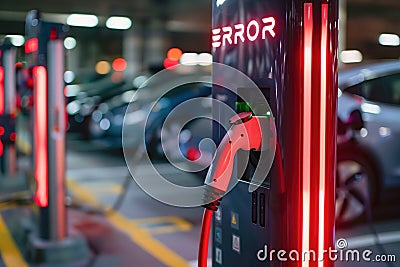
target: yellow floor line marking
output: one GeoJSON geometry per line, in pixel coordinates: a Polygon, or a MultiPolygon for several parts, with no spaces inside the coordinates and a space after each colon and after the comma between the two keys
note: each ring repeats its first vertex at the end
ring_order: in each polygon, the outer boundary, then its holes
{"type": "Polygon", "coordinates": [[[0,216],[0,252],[2,256],[5,266],[10,267],[28,267],[28,265],[24,259],[7,228],[7,227],[1,215],[0,216]]]}
{"type": "Polygon", "coordinates": [[[153,235],[162,234],[172,233],[185,231],[174,225],[172,226],[167,226],[159,227],[148,229],[146,230],[153,235]]]}
{"type": "Polygon", "coordinates": [[[27,155],[31,154],[32,150],[32,147],[29,142],[28,142],[22,138],[17,138],[16,143],[17,146],[20,151],[27,155]]]}
{"type": "MultiPolygon", "coordinates": [[[[118,213],[114,213],[108,217],[108,221],[121,231],[127,234],[131,239],[134,242],[150,254],[161,262],[168,266],[179,267],[188,267],[189,263],[184,259],[168,248],[163,244],[157,240],[152,237],[146,230],[142,229],[134,222],[118,213]]],[[[67,179],[67,185],[73,194],[86,202],[91,205],[98,206],[103,206],[107,208],[111,208],[106,205],[102,204],[87,190],[82,187],[76,182],[70,179],[67,179]]]]}
{"type": "Polygon", "coordinates": [[[192,228],[192,224],[191,224],[185,220],[179,217],[173,216],[167,216],[163,217],[157,217],[138,219],[133,219],[132,221],[146,229],[146,230],[152,234],[159,234],[175,232],[182,231],[190,231],[192,228]],[[145,228],[147,227],[145,226],[151,224],[171,224],[169,225],[161,226],[157,227],[157,226],[145,228]]]}
{"type": "Polygon", "coordinates": [[[99,184],[95,183],[97,184],[87,184],[87,187],[85,183],[83,186],[84,188],[85,186],[89,190],[97,195],[100,194],[119,194],[122,190],[122,186],[120,185],[109,183],[103,183],[99,184]]]}

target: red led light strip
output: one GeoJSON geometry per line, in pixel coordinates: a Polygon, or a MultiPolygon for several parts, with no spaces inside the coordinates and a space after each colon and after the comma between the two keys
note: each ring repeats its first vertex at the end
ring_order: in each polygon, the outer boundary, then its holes
{"type": "Polygon", "coordinates": [[[47,130],[48,126],[47,107],[47,69],[43,66],[37,66],[33,68],[34,86],[35,93],[36,95],[34,111],[36,124],[35,127],[35,177],[37,181],[37,188],[35,196],[35,202],[41,207],[48,207],[48,153],[47,130]]]}
{"type": "MultiPolygon", "coordinates": [[[[322,4],[321,32],[321,81],[320,118],[320,173],[319,177],[320,181],[319,186],[319,215],[318,244],[319,258],[322,259],[322,254],[324,249],[325,235],[324,230],[325,232],[325,194],[326,190],[325,186],[326,172],[326,164],[325,166],[326,158],[326,120],[327,112],[326,108],[327,80],[327,65],[328,21],[328,4],[322,4]]],[[[324,261],[318,261],[318,267],[324,267],[324,261]]]]}
{"type": "Polygon", "coordinates": [[[5,113],[5,103],[4,80],[4,69],[1,65],[0,68],[0,115],[5,113]]]}
{"type": "MultiPolygon", "coordinates": [[[[311,174],[310,170],[311,164],[311,105],[312,67],[312,46],[313,24],[312,3],[304,3],[304,15],[303,48],[304,57],[303,90],[304,95],[303,96],[303,165],[302,169],[303,183],[303,203],[302,226],[302,251],[309,251],[310,245],[309,239],[310,233],[310,178],[311,174]]],[[[309,267],[309,261],[302,261],[302,267],[309,267]]]]}
{"type": "MultiPolygon", "coordinates": [[[[0,67],[0,115],[4,114],[5,110],[5,100],[4,83],[4,69],[1,65],[0,67]]],[[[2,156],[4,152],[4,148],[3,144],[0,139],[0,156],[2,156]]]]}

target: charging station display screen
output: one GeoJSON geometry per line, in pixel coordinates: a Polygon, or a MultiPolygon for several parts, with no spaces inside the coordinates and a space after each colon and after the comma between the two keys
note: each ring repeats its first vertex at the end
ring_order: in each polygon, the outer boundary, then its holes
{"type": "Polygon", "coordinates": [[[253,80],[265,77],[272,77],[268,75],[273,67],[279,46],[282,35],[281,29],[284,22],[284,13],[282,1],[263,1],[241,0],[232,0],[228,1],[214,1],[213,6],[213,20],[211,33],[211,44],[213,48],[213,55],[214,61],[226,64],[243,72],[253,80]]]}
{"type": "Polygon", "coordinates": [[[271,16],[269,17],[264,17],[258,20],[254,19],[245,24],[241,23],[238,23],[232,26],[225,26],[220,28],[216,28],[212,29],[212,47],[217,48],[222,46],[231,45],[236,45],[240,43],[253,42],[259,39],[265,40],[267,38],[275,37],[275,18],[271,16]]]}

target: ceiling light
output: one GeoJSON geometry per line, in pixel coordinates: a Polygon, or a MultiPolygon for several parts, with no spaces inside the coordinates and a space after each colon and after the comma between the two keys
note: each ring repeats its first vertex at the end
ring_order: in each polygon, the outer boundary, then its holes
{"type": "Polygon", "coordinates": [[[65,71],[64,74],[64,79],[65,83],[70,83],[74,81],[75,77],[75,75],[73,71],[65,71]]]}
{"type": "Polygon", "coordinates": [[[400,37],[396,34],[383,34],[385,33],[381,34],[380,35],[378,40],[380,45],[387,46],[399,46],[400,44],[400,37]]]}
{"type": "Polygon", "coordinates": [[[197,60],[199,65],[203,66],[207,66],[212,64],[213,60],[212,55],[209,53],[202,53],[198,55],[198,59],[197,60]]]}
{"type": "Polygon", "coordinates": [[[67,24],[71,26],[88,27],[93,27],[97,26],[98,22],[98,20],[97,16],[93,15],[83,14],[72,14],[68,16],[67,20],[67,24]]]}
{"type": "Polygon", "coordinates": [[[25,40],[24,36],[20,35],[6,35],[6,37],[10,38],[10,40],[12,44],[12,45],[17,46],[22,46],[24,44],[25,40]]]}
{"type": "Polygon", "coordinates": [[[363,59],[362,53],[358,50],[345,50],[340,53],[340,60],[344,63],[354,63],[361,62],[363,59]]]}
{"type": "Polygon", "coordinates": [[[64,43],[64,47],[69,50],[70,50],[76,47],[76,43],[77,43],[75,38],[71,37],[67,37],[66,39],[65,37],[64,43]]]}
{"type": "Polygon", "coordinates": [[[198,54],[196,53],[183,53],[180,59],[180,63],[184,65],[196,65],[198,62],[198,54]]]}
{"type": "Polygon", "coordinates": [[[111,16],[113,17],[109,17],[106,22],[106,27],[110,29],[115,29],[124,30],[129,29],[132,25],[132,21],[127,17],[111,16]]]}
{"type": "MultiPolygon", "coordinates": [[[[80,86],[78,85],[68,85],[66,86],[65,95],[67,97],[72,97],[77,96],[80,91],[80,86]]],[[[71,105],[75,108],[76,105],[71,105]]],[[[76,112],[72,112],[72,114],[74,113],[76,112]]]]}

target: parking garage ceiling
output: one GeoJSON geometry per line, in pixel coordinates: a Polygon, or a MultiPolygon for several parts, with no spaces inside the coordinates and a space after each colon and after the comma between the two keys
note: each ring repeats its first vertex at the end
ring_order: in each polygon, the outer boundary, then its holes
{"type": "MultiPolygon", "coordinates": [[[[121,1],[107,0],[96,1],[92,0],[83,1],[79,0],[62,1],[46,0],[27,1],[17,0],[0,0],[0,34],[24,34],[24,19],[27,11],[36,8],[50,14],[56,14],[55,18],[65,21],[68,14],[75,13],[85,13],[94,14],[99,17],[99,26],[97,31],[74,30],[74,34],[90,38],[113,36],[120,33],[107,30],[103,27],[107,17],[114,15],[129,16],[133,22],[133,30],[135,25],[142,24],[146,25],[150,20],[156,19],[162,21],[166,27],[167,31],[173,33],[173,38],[181,40],[187,39],[185,46],[191,49],[195,49],[196,44],[190,44],[190,40],[197,36],[197,40],[204,39],[201,49],[209,49],[208,42],[208,34],[211,27],[211,0],[125,0],[121,1]]],[[[347,28],[346,49],[358,49],[371,58],[396,58],[400,56],[396,51],[397,47],[385,47],[379,46],[377,39],[380,33],[391,33],[400,34],[400,0],[346,0],[347,6],[347,28]]]]}
{"type": "Polygon", "coordinates": [[[6,34],[12,32],[21,34],[23,31],[23,26],[19,25],[24,21],[27,10],[38,9],[48,14],[59,15],[53,18],[61,20],[66,18],[68,14],[75,13],[96,14],[99,18],[100,27],[107,17],[116,15],[130,17],[134,23],[141,22],[146,22],[150,20],[158,19],[170,25],[171,31],[206,31],[210,28],[211,22],[211,0],[148,0],[150,1],[132,0],[119,1],[107,0],[97,1],[93,0],[83,1],[79,0],[61,1],[48,0],[26,1],[1,0],[0,3],[0,34],[6,34]]]}

